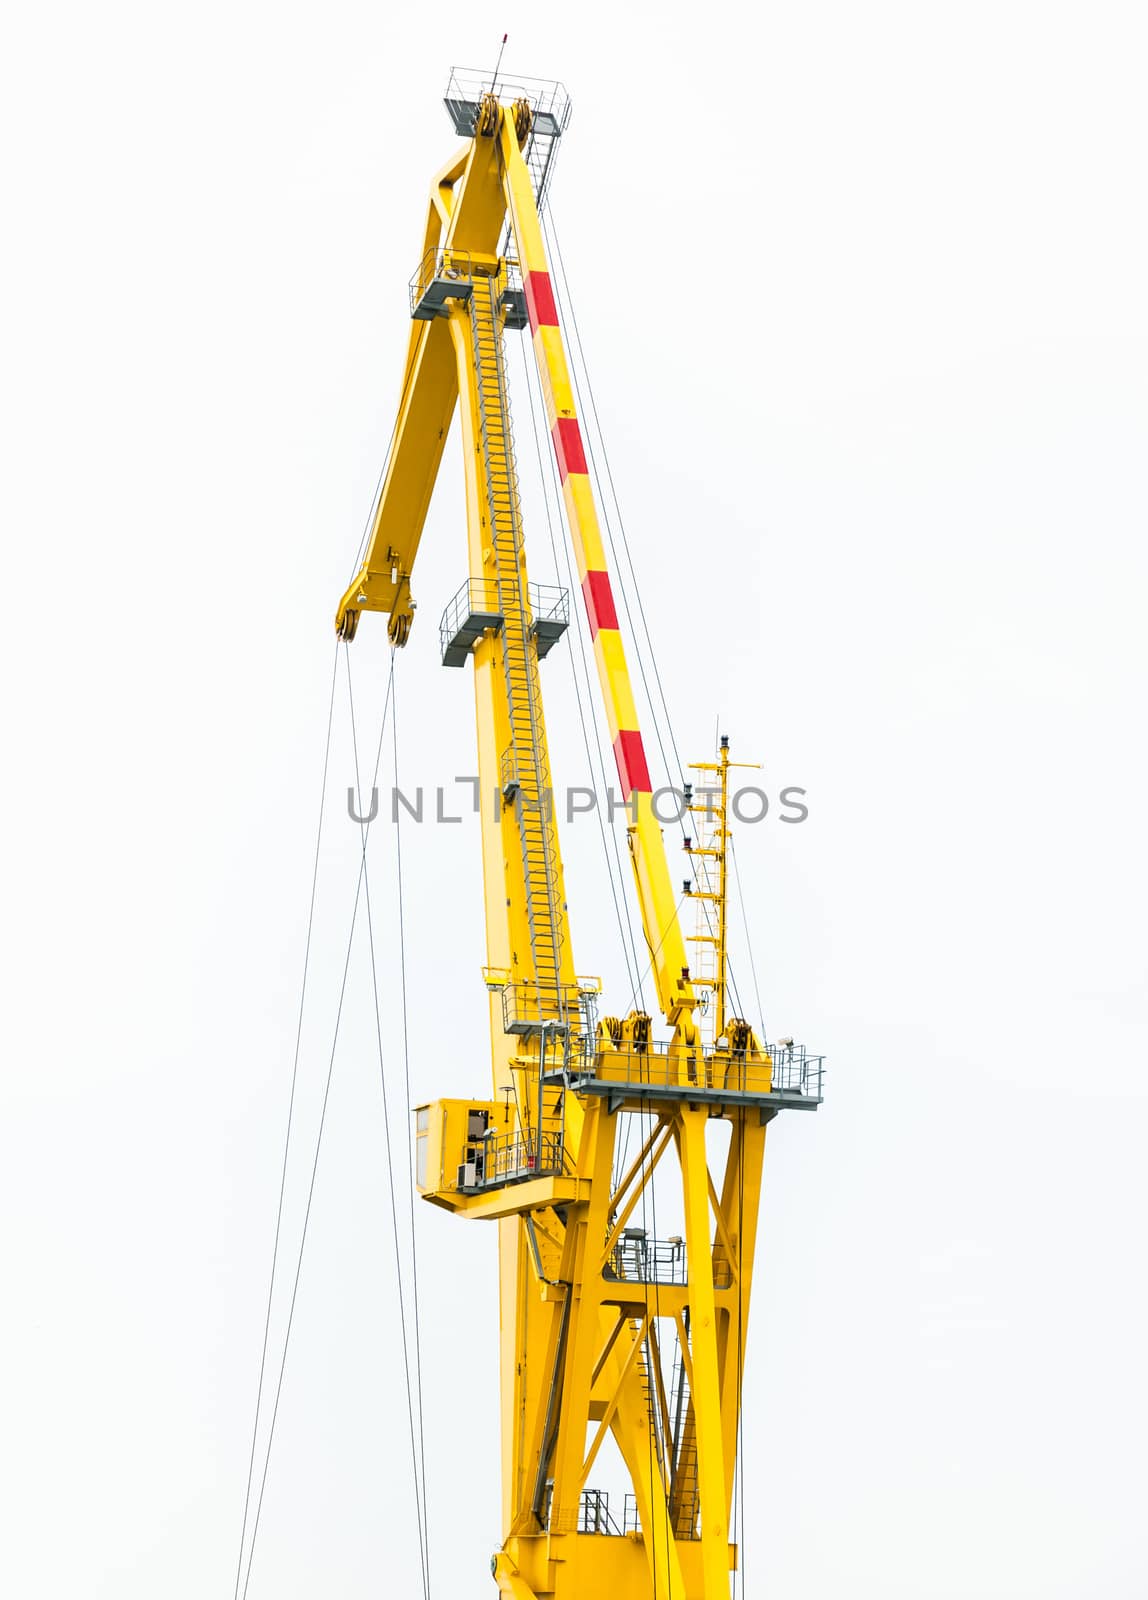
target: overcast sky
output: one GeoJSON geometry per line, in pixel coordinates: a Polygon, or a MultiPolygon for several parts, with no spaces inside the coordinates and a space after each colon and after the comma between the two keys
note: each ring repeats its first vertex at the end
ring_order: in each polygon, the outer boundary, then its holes
{"type": "MultiPolygon", "coordinates": [[[[440,102],[451,63],[488,64],[508,28],[507,69],[564,79],[575,105],[552,191],[555,218],[656,658],[684,758],[707,756],[717,720],[769,792],[804,786],[809,819],[743,827],[736,836],[767,1026],[828,1054],[826,1105],[770,1129],[747,1388],[745,1596],[757,1600],[1134,1600],[1147,1595],[1146,1504],[1144,631],[1148,313],[1144,8],[1131,3],[540,5],[357,5],[108,5],[13,9],[0,51],[5,753],[4,1044],[0,1097],[0,1590],[22,1600],[226,1600],[233,1590],[298,1007],[339,595],[350,572],[393,419],[429,179],[458,146],[440,102]]],[[[355,944],[249,1600],[414,1594],[418,1567],[367,943],[355,944]]],[[[498,1530],[494,1231],[418,1211],[432,1592],[483,1594],[498,1530]]],[[[488,1070],[477,822],[403,832],[413,1100],[486,1090],[488,1070]]],[[[438,666],[436,616],[466,574],[461,471],[452,442],[419,557],[417,629],[396,668],[402,778],[434,788],[475,764],[470,683],[438,666]]],[[[283,1252],[294,1263],[354,892],[359,837],[341,807],[353,770],[344,678],[339,678],[283,1252]]],[[[576,963],[624,1010],[627,979],[594,824],[566,829],[576,963]]],[[[393,830],[372,842],[372,892],[390,1112],[403,1125],[393,830]]],[[[556,777],[585,782],[570,638],[544,667],[556,777]]],[[[367,616],[352,654],[362,744],[375,739],[388,661],[383,622],[367,616]]],[[[533,577],[556,573],[521,396],[518,409],[533,577]]]]}

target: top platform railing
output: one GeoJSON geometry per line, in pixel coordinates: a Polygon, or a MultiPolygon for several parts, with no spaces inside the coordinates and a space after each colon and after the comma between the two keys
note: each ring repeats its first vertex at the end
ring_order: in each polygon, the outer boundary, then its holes
{"type": "Polygon", "coordinates": [[[484,96],[493,92],[502,105],[525,99],[531,107],[536,132],[557,137],[564,132],[570,120],[571,103],[565,87],[561,82],[500,74],[464,67],[452,68],[444,102],[456,131],[463,138],[473,137],[479,106],[484,96]]]}
{"type": "Polygon", "coordinates": [[[583,1037],[572,1052],[567,1071],[575,1090],[599,1092],[604,1088],[634,1090],[650,1095],[662,1090],[687,1098],[695,1090],[700,1098],[719,1099],[726,1094],[814,1108],[823,1098],[824,1056],[810,1054],[803,1045],[791,1044],[765,1044],[763,1056],[747,1057],[744,1052],[705,1048],[692,1059],[677,1054],[667,1042],[653,1041],[643,1044],[628,1042],[603,1047],[600,1041],[583,1037]]]}

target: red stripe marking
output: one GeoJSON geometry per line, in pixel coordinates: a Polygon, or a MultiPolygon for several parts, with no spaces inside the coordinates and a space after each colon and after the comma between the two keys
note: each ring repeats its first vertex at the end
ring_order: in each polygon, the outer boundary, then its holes
{"type": "Polygon", "coordinates": [[[559,417],[551,431],[562,482],[572,473],[587,474],[588,469],[577,419],[572,417],[559,417]]]}
{"type": "Polygon", "coordinates": [[[525,274],[524,285],[528,315],[532,333],[536,333],[540,325],[558,326],[558,315],[548,271],[535,271],[525,274]]]}
{"type": "Polygon", "coordinates": [[[641,734],[635,730],[621,730],[615,739],[613,747],[624,799],[628,801],[633,791],[653,792],[641,734]]]}
{"type": "Polygon", "coordinates": [[[592,570],[587,573],[582,585],[586,609],[590,624],[592,639],[596,638],[600,629],[618,629],[618,619],[608,573],[601,570],[592,570]]]}

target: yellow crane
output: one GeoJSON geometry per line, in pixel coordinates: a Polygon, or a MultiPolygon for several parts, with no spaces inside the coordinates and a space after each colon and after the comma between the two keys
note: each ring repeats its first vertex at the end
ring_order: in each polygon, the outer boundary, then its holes
{"type": "Polygon", "coordinates": [[[510,85],[455,73],[445,104],[465,144],[432,179],[421,263],[411,287],[411,332],[395,438],[359,572],[337,606],[338,636],[350,642],[365,611],[386,612],[392,645],[405,645],[415,616],[411,576],[433,486],[456,406],[461,419],[470,575],[440,624],[444,664],[473,666],[481,793],[500,800],[481,807],[492,1072],[489,1095],[436,1101],[415,1110],[416,1185],[423,1198],[466,1219],[497,1222],[501,1316],[501,1539],[491,1567],[500,1590],[515,1599],[726,1600],[738,1555],[730,1534],[743,1369],[766,1127],[780,1109],[819,1103],[822,1063],[788,1041],[771,1051],[745,1019],[727,1015],[726,885],[729,748],[701,769],[718,780],[704,805],[685,796],[705,837],[685,842],[695,876],[683,887],[706,911],[707,975],[693,978],[644,749],[540,220],[540,205],[570,105],[560,84],[510,85]],[[506,342],[516,336],[532,342],[627,820],[626,837],[659,1012],[598,1017],[599,981],[579,976],[571,943],[559,831],[554,809],[540,664],[567,624],[563,602],[530,581],[509,408],[506,342]],[[658,1172],[664,1190],[674,1169],[679,1235],[660,1240],[634,1222],[658,1172]],[[631,1487],[613,1508],[592,1480],[611,1440],[631,1487]],[[633,1156],[620,1157],[619,1129],[628,1117],[641,1133],[633,1156]]]}

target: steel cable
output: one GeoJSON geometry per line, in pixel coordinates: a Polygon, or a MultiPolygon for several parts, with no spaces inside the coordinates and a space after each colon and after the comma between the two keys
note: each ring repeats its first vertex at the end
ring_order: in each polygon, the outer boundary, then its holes
{"type": "Polygon", "coordinates": [[[309,969],[332,732],[338,660],[337,644],[333,663],[316,838],[292,1071],[286,1132],[280,1178],[269,1288],[263,1334],[255,1414],[253,1427],[240,1542],[235,1581],[235,1595],[238,1600],[251,1504],[251,1496],[266,1372],[266,1364],[278,1263],[289,1156],[293,1128],[304,1009],[309,969]]]}
{"type": "MultiPolygon", "coordinates": [[[[425,1510],[425,1459],[420,1446],[423,1436],[420,1381],[417,1387],[417,1411],[403,1277],[389,1100],[387,1089],[379,994],[377,962],[367,863],[367,822],[360,824],[362,834],[362,880],[366,913],[387,1163],[387,1176],[410,1442],[417,1526],[424,1599],[429,1600],[429,1556],[425,1510]]],[[[349,646],[344,646],[356,784],[357,812],[362,816],[362,803],[357,734],[349,646]]],[[[392,647],[386,704],[391,707],[394,723],[394,680],[395,652],[392,647]]],[[[417,1312],[413,1321],[417,1345],[417,1312]]],[[[381,728],[379,748],[381,752],[383,732],[381,728]]]]}
{"type": "MultiPolygon", "coordinates": [[[[428,1501],[427,1490],[422,1375],[420,1309],[415,1218],[413,1202],[410,1213],[410,1235],[415,1364],[420,1467],[425,1541],[425,1590],[428,1596],[430,1591],[428,1501]]],[[[399,937],[399,956],[405,1102],[409,1112],[412,1100],[410,1066],[407,974],[405,947],[405,920],[400,812],[396,805],[394,812],[396,850],[396,873],[399,937]]],[[[392,736],[395,790],[400,791],[396,691],[392,696],[392,736]]],[[[408,1123],[407,1151],[408,1165],[408,1192],[413,1199],[415,1184],[413,1141],[408,1123]]],[[[394,664],[394,652],[392,648],[392,673],[394,664]]]]}
{"type": "MultiPolygon", "coordinates": [[[[353,945],[354,934],[365,871],[365,848],[361,859],[352,908],[340,987],[319,1121],[312,1160],[308,1190],[273,1406],[247,1558],[246,1574],[242,1588],[242,1597],[246,1600],[250,1583],[257,1537],[259,1530],[294,1318],[323,1138],[353,945]]],[[[375,770],[377,776],[389,699],[384,710],[375,770]]]]}

